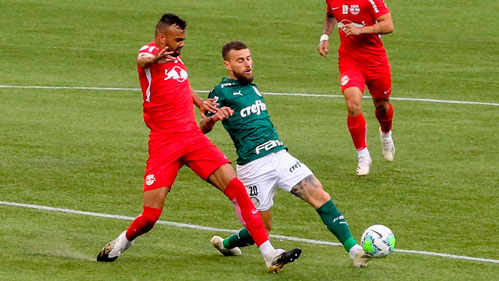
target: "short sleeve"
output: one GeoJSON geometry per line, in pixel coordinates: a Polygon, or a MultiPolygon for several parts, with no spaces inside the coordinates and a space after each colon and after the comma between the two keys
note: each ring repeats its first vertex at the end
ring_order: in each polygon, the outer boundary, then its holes
{"type": "Polygon", "coordinates": [[[144,53],[148,53],[154,55],[159,51],[159,48],[155,46],[148,45],[144,45],[144,46],[140,48],[138,52],[139,54],[144,53]]]}
{"type": "Polygon", "coordinates": [[[332,16],[333,14],[333,12],[332,1],[326,0],[327,8],[326,14],[327,12],[327,14],[332,16]]]}
{"type": "Polygon", "coordinates": [[[374,14],[375,18],[379,18],[379,17],[384,15],[390,13],[390,11],[387,6],[384,0],[369,0],[372,10],[374,14]]]}

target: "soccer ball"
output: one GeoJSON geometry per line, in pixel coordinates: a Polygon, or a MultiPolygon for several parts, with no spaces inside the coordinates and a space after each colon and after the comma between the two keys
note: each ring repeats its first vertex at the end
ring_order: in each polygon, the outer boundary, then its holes
{"type": "Polygon", "coordinates": [[[387,227],[383,225],[372,225],[364,231],[361,240],[361,245],[366,254],[374,258],[380,258],[388,256],[394,249],[396,241],[395,237],[392,231],[387,227]]]}

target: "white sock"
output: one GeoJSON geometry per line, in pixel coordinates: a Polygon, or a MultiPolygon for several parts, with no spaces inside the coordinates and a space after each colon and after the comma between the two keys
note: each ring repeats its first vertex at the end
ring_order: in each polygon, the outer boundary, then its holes
{"type": "Polygon", "coordinates": [[[385,133],[381,131],[380,132],[381,138],[388,139],[392,137],[392,131],[390,130],[389,132],[385,133]]]}
{"type": "Polygon", "coordinates": [[[357,244],[351,248],[349,252],[349,255],[351,259],[354,259],[355,256],[358,252],[362,250],[362,247],[359,245],[357,244]]]}
{"type": "Polygon", "coordinates": [[[272,260],[273,257],[275,252],[275,248],[272,245],[268,239],[266,242],[262,243],[259,247],[259,249],[264,258],[266,262],[272,260]]]}
{"type": "Polygon", "coordinates": [[[369,156],[370,158],[370,155],[367,146],[366,148],[359,150],[358,151],[358,157],[365,156],[369,156]]]}

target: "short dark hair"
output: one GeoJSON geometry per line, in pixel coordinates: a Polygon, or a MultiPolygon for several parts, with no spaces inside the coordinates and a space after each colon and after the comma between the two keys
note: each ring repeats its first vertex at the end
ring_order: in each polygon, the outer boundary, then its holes
{"type": "Polygon", "coordinates": [[[165,32],[166,28],[172,25],[176,25],[182,29],[182,30],[186,30],[187,25],[186,21],[185,21],[176,15],[172,13],[165,13],[158,22],[156,26],[156,34],[159,32],[165,32]]]}
{"type": "Polygon", "coordinates": [[[222,55],[225,61],[227,58],[228,53],[232,50],[239,50],[248,49],[248,48],[245,43],[241,42],[243,41],[239,41],[235,40],[237,41],[230,41],[224,44],[224,45],[222,48],[222,55]]]}

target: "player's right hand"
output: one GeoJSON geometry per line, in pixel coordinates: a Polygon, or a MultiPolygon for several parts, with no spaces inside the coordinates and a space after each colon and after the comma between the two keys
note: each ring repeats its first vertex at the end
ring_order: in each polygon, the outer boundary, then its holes
{"type": "Polygon", "coordinates": [[[321,56],[327,56],[329,51],[329,41],[321,41],[319,45],[317,50],[321,56]]]}
{"type": "Polygon", "coordinates": [[[171,51],[168,51],[168,46],[165,47],[165,48],[158,52],[155,56],[153,60],[153,63],[163,64],[168,62],[172,62],[176,60],[177,59],[173,56],[171,55],[175,52],[171,51]]]}

